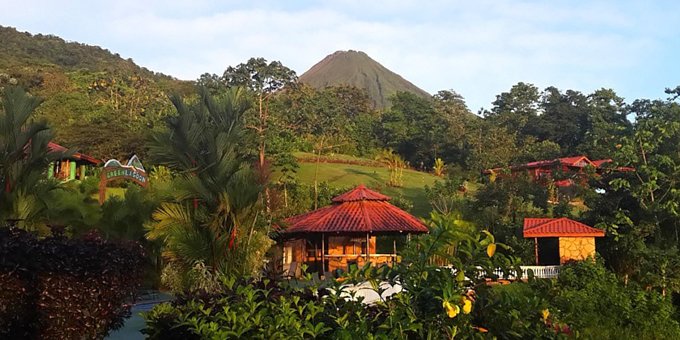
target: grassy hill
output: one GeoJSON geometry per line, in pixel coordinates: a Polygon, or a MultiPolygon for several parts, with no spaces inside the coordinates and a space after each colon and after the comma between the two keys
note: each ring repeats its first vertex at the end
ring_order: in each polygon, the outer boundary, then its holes
{"type": "MultiPolygon", "coordinates": [[[[331,186],[342,187],[349,187],[364,184],[371,188],[393,197],[401,196],[413,203],[412,213],[420,217],[428,216],[431,208],[425,195],[424,187],[433,185],[440,178],[427,173],[410,170],[403,170],[403,186],[399,188],[391,187],[386,185],[389,178],[389,170],[384,167],[375,165],[373,161],[344,155],[336,155],[332,156],[325,156],[326,162],[319,162],[318,182],[328,182],[331,186]]],[[[299,180],[310,184],[314,182],[316,163],[310,162],[300,162],[300,167],[297,174],[299,180]]],[[[314,154],[304,153],[295,153],[297,159],[313,159],[314,154]]]]}
{"type": "Polygon", "coordinates": [[[350,50],[348,51],[338,51],[326,57],[300,76],[299,81],[316,88],[324,88],[328,86],[344,85],[353,86],[367,91],[376,108],[384,108],[389,106],[389,97],[397,92],[404,91],[430,98],[430,94],[416,86],[399,75],[386,68],[363,52],[350,50]]]}

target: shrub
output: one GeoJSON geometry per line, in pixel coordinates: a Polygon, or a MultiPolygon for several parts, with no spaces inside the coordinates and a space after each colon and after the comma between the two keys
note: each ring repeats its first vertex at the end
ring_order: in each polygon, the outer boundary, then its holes
{"type": "Polygon", "coordinates": [[[562,326],[556,319],[557,313],[551,307],[545,296],[546,289],[540,285],[536,287],[524,282],[516,282],[506,285],[499,285],[483,287],[478,290],[478,298],[476,302],[478,306],[474,314],[476,323],[501,339],[528,339],[551,338],[559,336],[554,327],[549,326],[558,325],[561,330],[562,326]],[[543,311],[547,311],[546,316],[543,315],[543,311]]]}
{"type": "Polygon", "coordinates": [[[553,308],[562,312],[564,321],[568,323],[575,333],[586,338],[614,339],[623,338],[639,338],[654,339],[673,338],[680,334],[680,326],[674,318],[674,309],[670,297],[664,297],[656,291],[646,291],[632,283],[625,285],[613,273],[606,270],[602,264],[588,261],[570,263],[562,268],[554,289],[549,293],[553,308]]]}
{"type": "Polygon", "coordinates": [[[56,232],[50,237],[39,239],[25,231],[13,228],[0,230],[0,338],[47,338],[51,339],[102,338],[111,330],[122,326],[124,318],[129,316],[130,304],[141,282],[144,254],[142,248],[136,243],[117,243],[104,240],[94,233],[75,239],[69,239],[56,232]]]}
{"type": "Polygon", "coordinates": [[[204,290],[180,296],[171,303],[158,306],[145,316],[148,324],[143,332],[153,339],[164,339],[180,333],[183,339],[199,338],[242,338],[283,339],[287,338],[378,339],[430,338],[477,337],[483,336],[480,329],[474,325],[471,312],[475,309],[474,294],[470,287],[484,284],[484,278],[479,275],[480,269],[489,272],[498,267],[507,267],[512,261],[494,250],[506,248],[501,244],[497,244],[490,234],[460,229],[450,217],[433,215],[431,233],[410,243],[402,262],[391,268],[386,266],[376,268],[368,266],[360,269],[353,267],[343,278],[343,283],[333,280],[319,282],[310,275],[303,281],[238,280],[219,276],[220,285],[209,285],[209,294],[204,290]],[[354,299],[346,287],[370,282],[371,289],[382,296],[381,283],[398,284],[404,289],[399,293],[369,305],[362,303],[361,299],[354,299]],[[435,259],[451,264],[450,270],[429,264],[435,259]]]}

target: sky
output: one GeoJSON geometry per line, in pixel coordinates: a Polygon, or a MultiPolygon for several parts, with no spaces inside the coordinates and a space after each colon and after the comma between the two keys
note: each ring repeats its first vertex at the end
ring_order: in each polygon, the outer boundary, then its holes
{"type": "Polygon", "coordinates": [[[339,50],[359,50],[431,94],[441,90],[454,90],[463,96],[472,111],[490,107],[497,96],[519,82],[531,83],[543,89],[549,86],[589,93],[600,88],[612,88],[629,102],[637,98],[665,98],[664,88],[680,86],[680,1],[514,1],[492,0],[463,1],[351,0],[323,1],[224,1],[126,0],[106,1],[0,0],[0,25],[14,27],[21,31],[58,35],[66,40],[101,46],[152,70],[187,80],[194,80],[204,73],[222,74],[225,69],[256,57],[280,61],[300,75],[325,56],[339,50]]]}

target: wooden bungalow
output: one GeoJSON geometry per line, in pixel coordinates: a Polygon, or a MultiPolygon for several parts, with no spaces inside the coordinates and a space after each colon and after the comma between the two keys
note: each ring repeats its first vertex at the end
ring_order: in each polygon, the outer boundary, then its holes
{"type": "Polygon", "coordinates": [[[609,166],[613,161],[610,159],[605,159],[592,161],[585,156],[581,155],[580,156],[566,157],[549,160],[542,160],[519,165],[484,170],[483,173],[487,175],[498,176],[515,176],[521,174],[527,174],[532,180],[546,183],[553,183],[558,187],[568,187],[580,180],[585,180],[586,169],[590,168],[596,173],[601,174],[608,170],[619,171],[633,171],[633,168],[625,167],[620,167],[613,169],[609,166]]]}
{"type": "Polygon", "coordinates": [[[523,238],[534,238],[536,265],[546,266],[563,264],[568,261],[575,260],[583,260],[589,257],[594,257],[596,252],[595,237],[603,237],[605,234],[604,230],[591,227],[579,222],[566,218],[524,218],[523,238]]]}
{"type": "MultiPolygon", "coordinates": [[[[52,178],[56,178],[64,181],[69,180],[81,180],[86,178],[87,170],[100,164],[102,161],[86,154],[75,152],[50,164],[48,171],[48,177],[52,178]]],[[[68,149],[58,144],[49,141],[48,147],[51,152],[67,152],[68,149]]]]}
{"type": "Polygon", "coordinates": [[[283,268],[295,271],[294,265],[304,263],[313,271],[324,273],[339,269],[346,270],[351,264],[362,266],[368,262],[376,265],[391,264],[397,261],[396,240],[392,238],[392,253],[383,254],[377,253],[377,237],[428,233],[428,228],[417,218],[389,203],[390,197],[368,189],[362,184],[354,189],[332,199],[332,204],[311,212],[285,219],[286,228],[280,231],[283,250],[283,268]]]}

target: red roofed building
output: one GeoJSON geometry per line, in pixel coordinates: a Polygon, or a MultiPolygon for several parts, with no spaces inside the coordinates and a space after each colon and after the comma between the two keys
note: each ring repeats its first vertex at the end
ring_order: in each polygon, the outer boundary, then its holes
{"type": "MultiPolygon", "coordinates": [[[[495,175],[503,175],[507,172],[513,175],[521,173],[526,173],[534,180],[541,180],[546,179],[551,181],[555,176],[557,172],[567,175],[572,174],[581,175],[587,167],[591,167],[595,170],[601,169],[604,164],[611,162],[609,159],[605,160],[592,161],[584,156],[575,156],[573,157],[567,157],[550,160],[542,160],[514,166],[489,169],[483,171],[484,174],[495,175]]],[[[556,181],[557,186],[569,186],[574,182],[566,180],[556,181]]]]}
{"type": "Polygon", "coordinates": [[[67,156],[57,161],[53,162],[48,170],[48,177],[53,177],[62,180],[69,180],[76,179],[81,180],[86,177],[86,170],[88,167],[95,166],[102,162],[102,161],[91,156],[77,152],[71,153],[67,153],[67,148],[53,142],[48,142],[48,148],[50,152],[66,152],[67,156]]]}
{"type": "MultiPolygon", "coordinates": [[[[596,173],[601,173],[607,170],[607,164],[613,163],[611,159],[606,159],[591,161],[585,156],[576,156],[572,157],[567,157],[550,160],[542,160],[519,165],[489,169],[483,171],[484,174],[491,175],[506,175],[506,171],[512,174],[527,173],[533,180],[549,179],[553,179],[556,173],[560,172],[565,175],[577,175],[572,177],[577,177],[582,174],[587,167],[591,167],[596,173]]],[[[634,171],[634,168],[624,167],[620,167],[613,170],[620,171],[634,171]]],[[[557,182],[558,186],[566,186],[571,184],[564,182],[561,185],[557,182]]]]}
{"type": "Polygon", "coordinates": [[[626,167],[611,168],[612,159],[605,159],[592,161],[585,156],[580,156],[566,157],[549,160],[542,160],[519,165],[489,169],[483,171],[483,174],[489,175],[492,179],[507,177],[512,177],[524,174],[528,175],[533,181],[541,183],[546,186],[551,187],[550,197],[550,201],[558,202],[562,196],[569,200],[575,193],[574,184],[586,185],[588,169],[599,175],[611,171],[626,172],[635,170],[634,168],[626,167]]]}
{"type": "Polygon", "coordinates": [[[396,260],[396,243],[393,243],[393,252],[389,254],[376,254],[377,236],[417,234],[428,233],[428,228],[417,218],[389,203],[391,198],[360,185],[354,189],[332,199],[332,204],[314,211],[286,219],[285,226],[280,232],[283,243],[283,257],[284,269],[293,263],[306,263],[310,268],[325,272],[341,269],[347,269],[348,265],[355,264],[363,266],[367,261],[375,265],[390,264],[396,260]]]}
{"type": "Polygon", "coordinates": [[[583,260],[589,257],[595,257],[595,237],[604,237],[604,231],[567,218],[525,218],[524,223],[523,234],[524,238],[533,238],[535,242],[535,256],[537,265],[550,265],[563,264],[568,261],[573,260],[583,260]]]}

